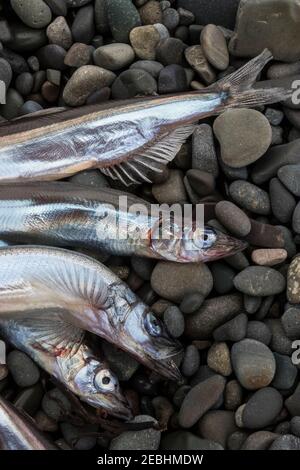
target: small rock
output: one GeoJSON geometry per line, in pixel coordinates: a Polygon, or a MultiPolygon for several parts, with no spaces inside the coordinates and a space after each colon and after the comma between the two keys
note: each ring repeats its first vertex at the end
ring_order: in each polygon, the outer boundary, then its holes
{"type": "Polygon", "coordinates": [[[293,365],[290,357],[285,355],[279,354],[275,352],[274,355],[276,362],[276,372],[272,384],[272,386],[278,390],[288,390],[292,388],[295,382],[296,378],[298,374],[297,367],[293,365]]]}
{"type": "Polygon", "coordinates": [[[76,70],[68,82],[64,90],[63,97],[64,101],[70,106],[79,106],[84,104],[88,96],[93,92],[107,86],[110,86],[116,77],[113,72],[109,71],[93,65],[86,65],[76,70]]]}
{"type": "Polygon", "coordinates": [[[190,428],[210,409],[218,402],[223,393],[226,381],[221,375],[215,375],[201,382],[190,390],[186,396],[181,406],[178,418],[180,426],[184,428],[190,428]]]}
{"type": "Polygon", "coordinates": [[[42,69],[48,69],[48,68],[62,71],[66,69],[66,66],[64,62],[66,54],[66,50],[60,46],[54,44],[50,44],[43,47],[37,52],[37,56],[40,63],[42,69]]]}
{"type": "Polygon", "coordinates": [[[154,61],[156,57],[156,49],[161,40],[165,37],[168,37],[169,34],[167,30],[160,27],[158,29],[157,25],[148,25],[144,26],[137,27],[131,30],[130,35],[130,42],[137,56],[141,59],[146,60],[150,60],[154,61]]]}
{"type": "Polygon", "coordinates": [[[174,64],[182,65],[183,61],[183,53],[186,46],[184,45],[182,41],[176,38],[166,37],[159,42],[156,48],[156,60],[160,62],[165,66],[169,65],[174,64]]]}
{"type": "Polygon", "coordinates": [[[216,341],[232,341],[234,342],[242,340],[246,335],[248,319],[246,314],[242,313],[226,323],[220,326],[214,331],[213,336],[216,341]]]}
{"type": "Polygon", "coordinates": [[[300,185],[299,181],[300,175],[300,165],[285,165],[278,170],[278,177],[280,180],[290,192],[294,195],[298,197],[300,196],[300,185]]]}
{"type": "Polygon", "coordinates": [[[0,58],[0,80],[5,83],[6,90],[8,90],[9,87],[12,79],[12,70],[11,66],[4,58],[0,58]]]}
{"type": "Polygon", "coordinates": [[[272,424],[275,419],[279,414],[281,410],[283,405],[283,401],[280,393],[274,388],[270,387],[266,387],[266,388],[259,390],[253,394],[246,404],[243,411],[242,418],[243,423],[246,428],[251,429],[260,429],[272,424]]]}
{"type": "Polygon", "coordinates": [[[181,312],[185,314],[191,314],[196,312],[201,306],[204,300],[204,296],[197,292],[193,292],[195,293],[189,293],[185,296],[184,296],[182,302],[181,300],[180,308],[181,312]]]}
{"type": "Polygon", "coordinates": [[[18,91],[12,88],[7,89],[6,98],[6,104],[0,106],[0,115],[4,118],[8,120],[16,118],[19,114],[19,109],[23,106],[24,102],[23,98],[22,97],[18,91]]]}
{"type": "Polygon", "coordinates": [[[231,358],[233,370],[242,386],[248,390],[256,390],[268,386],[274,378],[276,368],[276,364],[274,356],[269,348],[264,344],[252,339],[245,339],[234,344],[231,350],[231,358]]]}
{"type": "Polygon", "coordinates": [[[95,34],[94,17],[94,9],[93,5],[87,5],[79,9],[72,24],[72,35],[75,42],[90,44],[95,34]]]}
{"type": "Polygon", "coordinates": [[[222,446],[216,442],[203,439],[195,435],[190,432],[184,431],[177,431],[170,433],[164,433],[162,438],[161,447],[162,450],[172,450],[170,451],[178,450],[182,451],[183,450],[223,450],[222,446]]]}
{"type": "Polygon", "coordinates": [[[162,69],[159,75],[158,80],[158,90],[160,94],[175,93],[182,92],[188,89],[186,74],[185,69],[181,66],[176,64],[172,64],[167,66],[162,69]]]}
{"type": "MultiPolygon", "coordinates": [[[[284,113],[280,110],[272,108],[266,108],[265,113],[265,117],[267,118],[271,125],[275,126],[279,126],[281,123],[284,117],[284,113]]],[[[270,69],[272,67],[271,65],[270,69]]],[[[268,71],[269,72],[270,68],[268,71]]]]}
{"type": "Polygon", "coordinates": [[[186,201],[187,199],[185,188],[183,181],[183,173],[179,170],[170,170],[167,180],[162,183],[154,184],[152,187],[152,193],[156,200],[161,204],[165,203],[168,204],[172,204],[186,201]]]}
{"type": "Polygon", "coordinates": [[[270,212],[270,201],[268,193],[254,184],[241,180],[237,180],[232,183],[229,188],[229,192],[231,196],[235,203],[236,203],[245,209],[250,211],[256,214],[263,215],[268,215],[270,212]]]}
{"type": "Polygon", "coordinates": [[[63,393],[59,389],[55,388],[45,394],[42,401],[42,408],[46,415],[52,419],[57,422],[63,418],[65,414],[71,411],[71,405],[69,401],[63,393]]]}
{"type": "Polygon", "coordinates": [[[265,266],[273,266],[281,263],[285,261],[287,257],[287,253],[286,250],[282,249],[257,249],[252,252],[251,257],[253,262],[258,265],[265,266]]]}
{"type": "Polygon", "coordinates": [[[153,76],[153,78],[157,79],[160,73],[163,68],[163,65],[156,61],[152,60],[140,60],[138,61],[133,63],[130,67],[130,69],[140,69],[145,71],[149,73],[153,76]]]}
{"type": "Polygon", "coordinates": [[[137,9],[133,4],[131,0],[109,0],[109,2],[106,2],[106,8],[108,20],[111,32],[115,41],[123,43],[129,43],[129,34],[132,29],[136,27],[141,25],[141,19],[137,9]]]}
{"type": "Polygon", "coordinates": [[[300,288],[299,290],[300,282],[300,257],[296,256],[293,260],[289,266],[287,278],[287,297],[289,302],[293,304],[296,304],[300,303],[300,288]]]}
{"type": "Polygon", "coordinates": [[[112,95],[113,99],[125,99],[132,98],[138,95],[154,95],[157,91],[157,84],[154,78],[148,73],[142,70],[134,69],[130,69],[132,70],[127,70],[121,73],[114,82],[112,88],[112,95]]]}
{"type": "Polygon", "coordinates": [[[273,178],[270,182],[269,188],[269,192],[272,211],[274,215],[278,220],[279,222],[284,224],[288,223],[291,219],[296,206],[296,201],[293,196],[277,178],[273,178]]]}
{"type": "Polygon", "coordinates": [[[178,25],[180,20],[179,13],[173,8],[167,8],[163,11],[162,18],[162,23],[166,26],[169,31],[174,31],[178,25]]]}
{"type": "Polygon", "coordinates": [[[285,434],[285,435],[278,437],[272,444],[269,448],[269,450],[300,450],[300,438],[294,436],[290,434],[285,434]]]}
{"type": "Polygon", "coordinates": [[[229,55],[226,40],[220,28],[212,24],[209,24],[204,27],[201,33],[200,39],[201,45],[203,49],[204,54],[209,62],[212,66],[219,70],[226,70],[229,65],[229,55]]]}
{"type": "Polygon", "coordinates": [[[180,25],[188,26],[194,23],[195,21],[195,16],[191,11],[187,10],[184,8],[179,7],[177,10],[179,14],[180,20],[180,25]]]}
{"type": "Polygon", "coordinates": [[[181,366],[181,370],[184,376],[189,377],[190,377],[196,373],[200,365],[200,358],[198,350],[193,344],[187,346],[181,366]]]}
{"type": "Polygon", "coordinates": [[[287,336],[291,339],[292,339],[296,340],[300,338],[300,310],[299,308],[295,306],[296,307],[290,307],[286,310],[281,318],[282,325],[287,336]]]}
{"type": "Polygon", "coordinates": [[[70,29],[66,20],[63,16],[59,16],[48,26],[47,31],[47,36],[50,44],[56,44],[67,50],[70,48],[73,42],[72,38],[72,34],[70,29]]]}
{"type": "Polygon", "coordinates": [[[210,125],[204,123],[197,126],[193,134],[192,147],[192,168],[211,173],[214,177],[218,177],[219,171],[217,158],[215,149],[212,129],[210,125]]]}
{"type": "Polygon", "coordinates": [[[124,68],[128,66],[133,62],[135,55],[133,50],[131,46],[127,44],[114,43],[112,44],[104,45],[95,50],[93,55],[95,64],[104,68],[108,70],[115,71],[124,68]]]}
{"type": "Polygon", "coordinates": [[[292,434],[298,437],[300,437],[300,418],[299,416],[294,416],[290,422],[290,430],[292,434]]]}
{"type": "MultiPolygon", "coordinates": [[[[213,281],[212,276],[208,268],[205,264],[175,264],[171,262],[158,262],[152,273],[151,280],[151,286],[157,294],[173,302],[181,302],[185,295],[192,291],[199,291],[205,298],[209,293],[213,286],[213,281]]],[[[185,318],[188,319],[193,316],[189,316],[185,318]]]]}
{"type": "Polygon", "coordinates": [[[49,6],[52,11],[54,15],[59,16],[66,16],[67,14],[67,7],[66,0],[44,0],[47,5],[49,6]]]}
{"type": "Polygon", "coordinates": [[[31,93],[33,87],[34,81],[33,76],[32,74],[28,72],[24,72],[17,77],[15,81],[15,86],[17,90],[21,95],[26,97],[27,96],[31,93]]]}
{"type": "Polygon", "coordinates": [[[69,66],[70,67],[78,68],[91,63],[92,55],[92,48],[88,45],[80,43],[74,43],[68,51],[65,57],[64,61],[65,65],[69,66]]]}
{"type": "Polygon", "coordinates": [[[238,429],[235,423],[234,413],[230,411],[220,410],[212,410],[205,414],[201,419],[199,423],[199,430],[200,434],[203,438],[217,442],[224,447],[226,447],[228,438],[230,435],[238,429]]]}
{"type": "Polygon", "coordinates": [[[207,363],[210,368],[217,373],[226,377],[231,375],[232,371],[229,348],[225,342],[218,343],[214,343],[210,348],[207,355],[207,363]]]}
{"type": "Polygon", "coordinates": [[[224,399],[224,405],[227,410],[230,410],[235,411],[242,403],[243,391],[241,386],[237,380],[232,380],[228,382],[227,383],[225,388],[224,399]]]}
{"type": "Polygon", "coordinates": [[[239,237],[243,237],[249,234],[251,228],[251,224],[250,220],[246,214],[234,204],[229,201],[221,201],[215,206],[216,215],[218,219],[222,224],[226,228],[233,234],[239,237]]]}
{"type": "Polygon", "coordinates": [[[243,444],[241,449],[246,451],[251,450],[268,450],[268,449],[272,443],[278,436],[278,434],[268,431],[258,431],[253,433],[247,438],[243,444]]]}
{"type": "Polygon", "coordinates": [[[154,0],[150,0],[142,6],[139,10],[140,17],[143,25],[162,23],[162,12],[161,7],[159,2],[154,0]]]}
{"type": "Polygon", "coordinates": [[[25,388],[18,393],[16,397],[13,401],[14,406],[22,411],[33,417],[37,411],[40,407],[44,391],[42,386],[40,382],[37,382],[34,386],[25,388]]]}
{"type": "Polygon", "coordinates": [[[190,66],[195,70],[203,81],[208,85],[209,85],[216,81],[216,75],[213,69],[207,60],[200,45],[193,45],[195,46],[188,47],[185,51],[185,57],[190,66]]]}
{"type": "Polygon", "coordinates": [[[256,320],[248,322],[246,336],[248,338],[253,339],[260,342],[266,344],[264,345],[269,345],[272,337],[272,334],[268,326],[264,323],[260,321],[254,321],[256,320]]]}
{"type": "Polygon", "coordinates": [[[244,307],[247,313],[250,314],[256,313],[260,307],[262,302],[262,299],[258,297],[248,296],[249,295],[244,295],[244,307]]]}
{"type": "Polygon", "coordinates": [[[221,262],[215,262],[210,265],[211,271],[213,276],[214,288],[218,294],[223,295],[229,293],[233,288],[233,280],[236,274],[234,270],[230,266],[225,263],[221,262]]]}
{"type": "Polygon", "coordinates": [[[263,266],[250,266],[245,269],[238,274],[234,279],[234,284],[237,289],[245,294],[253,296],[268,296],[275,295],[281,293],[285,289],[286,283],[284,276],[279,272],[272,268],[267,267],[263,266]]]}
{"type": "Polygon", "coordinates": [[[64,438],[68,445],[72,448],[76,450],[90,450],[95,447],[97,440],[96,436],[92,436],[87,435],[97,432],[97,426],[93,425],[85,425],[81,427],[74,426],[74,425],[68,422],[63,422],[60,426],[62,434],[64,438]]]}
{"type": "Polygon", "coordinates": [[[109,34],[110,30],[108,16],[107,5],[107,1],[105,0],[95,0],[95,19],[96,29],[99,33],[104,35],[109,34]]]}
{"type": "Polygon", "coordinates": [[[7,366],[15,382],[18,386],[23,388],[28,387],[35,385],[38,381],[40,377],[40,373],[38,368],[28,355],[18,350],[14,350],[9,353],[7,357],[7,366]]]}
{"type": "Polygon", "coordinates": [[[174,306],[169,306],[165,311],[163,315],[163,319],[169,334],[175,338],[178,338],[183,334],[185,326],[184,318],[181,312],[178,307],[174,306]]]}
{"type": "Polygon", "coordinates": [[[58,428],[56,421],[55,421],[50,418],[41,410],[39,410],[35,416],[34,418],[37,426],[40,431],[45,432],[57,432],[58,428]]]}
{"type": "Polygon", "coordinates": [[[266,319],[266,323],[270,329],[272,333],[272,337],[270,345],[270,348],[275,352],[286,355],[291,355],[292,351],[292,341],[287,337],[283,328],[282,323],[280,319],[266,319]]]}
{"type": "MultiPolygon", "coordinates": [[[[113,439],[110,444],[110,450],[116,451],[125,450],[157,450],[160,444],[161,432],[153,428],[137,431],[126,431],[122,433],[118,436],[113,439]]],[[[132,422],[136,423],[140,423],[152,421],[156,424],[158,423],[153,417],[145,415],[139,415],[134,418],[132,422]]]]}
{"type": "Polygon", "coordinates": [[[22,0],[11,0],[11,5],[13,9],[20,19],[28,26],[32,28],[39,29],[43,28],[50,23],[52,18],[52,14],[50,9],[46,3],[42,0],[33,0],[30,2],[25,2],[22,0]]]}

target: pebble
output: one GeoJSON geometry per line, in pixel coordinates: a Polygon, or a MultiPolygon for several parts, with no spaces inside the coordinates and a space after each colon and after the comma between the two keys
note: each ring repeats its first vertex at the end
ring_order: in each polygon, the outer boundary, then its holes
{"type": "Polygon", "coordinates": [[[274,352],[274,356],[276,361],[276,372],[274,378],[272,382],[272,386],[278,390],[288,390],[292,388],[295,382],[296,378],[298,374],[297,368],[292,362],[289,356],[284,355],[274,352]]]}
{"type": "Polygon", "coordinates": [[[151,0],[150,0],[142,6],[139,10],[140,17],[143,25],[152,24],[162,23],[162,10],[159,1],[151,0]]]}
{"type": "Polygon", "coordinates": [[[300,438],[296,437],[291,434],[285,434],[275,439],[269,448],[269,450],[296,450],[300,451],[300,438]]]}
{"type": "MultiPolygon", "coordinates": [[[[159,447],[161,436],[161,432],[153,428],[137,431],[126,431],[122,433],[111,441],[109,449],[114,451],[127,450],[157,450],[159,447]]],[[[152,421],[156,424],[158,424],[156,420],[153,417],[145,415],[139,415],[134,418],[132,422],[137,423],[147,422],[152,421]]]]}
{"type": "Polygon", "coordinates": [[[282,325],[287,336],[291,339],[292,339],[296,340],[300,338],[300,310],[297,306],[293,307],[293,306],[286,309],[281,318],[282,325]]]}
{"type": "Polygon", "coordinates": [[[185,326],[184,318],[180,310],[177,306],[169,306],[165,311],[163,315],[163,319],[169,334],[175,338],[178,338],[183,334],[185,326]]]}
{"type": "Polygon", "coordinates": [[[202,47],[199,45],[195,45],[189,47],[185,49],[185,57],[190,66],[195,70],[203,81],[208,85],[209,85],[216,81],[216,75],[214,70],[209,63],[206,58],[203,51],[202,47]]]}
{"type": "Polygon", "coordinates": [[[108,14],[106,6],[106,0],[95,0],[95,23],[97,32],[101,34],[105,35],[110,33],[110,29],[108,17],[108,14]]]}
{"type": "Polygon", "coordinates": [[[234,284],[237,289],[245,294],[253,296],[268,296],[275,295],[281,293],[285,289],[286,283],[284,276],[279,272],[272,268],[264,266],[251,266],[246,268],[238,274],[234,279],[234,284]]]}
{"type": "Polygon", "coordinates": [[[189,385],[181,385],[176,391],[173,396],[173,401],[174,405],[179,409],[184,399],[187,394],[191,389],[191,386],[189,385]]]}
{"type": "Polygon", "coordinates": [[[130,33],[130,42],[132,46],[137,57],[143,60],[148,60],[155,61],[157,53],[157,47],[161,40],[169,36],[167,29],[163,25],[157,26],[159,25],[147,25],[133,28],[130,33]]]}
{"type": "Polygon", "coordinates": [[[226,381],[221,375],[214,375],[213,376],[201,382],[190,390],[186,396],[181,406],[178,417],[180,426],[184,428],[190,428],[209,410],[218,402],[224,391],[226,381]]]}
{"type": "Polygon", "coordinates": [[[97,65],[109,70],[114,71],[124,68],[130,65],[134,60],[135,54],[131,46],[127,44],[117,43],[102,46],[95,50],[93,56],[95,65],[97,65]]]}
{"type": "Polygon", "coordinates": [[[126,381],[130,380],[133,375],[137,370],[140,364],[131,356],[109,343],[103,340],[102,346],[105,356],[110,366],[113,371],[117,376],[120,381],[126,381]]]}
{"type": "Polygon", "coordinates": [[[296,416],[292,418],[290,422],[290,430],[292,434],[298,437],[300,437],[300,417],[298,416],[296,416]]]}
{"type": "Polygon", "coordinates": [[[186,74],[185,69],[181,66],[177,64],[173,64],[167,66],[162,69],[159,75],[158,80],[158,90],[159,94],[168,94],[182,92],[188,89],[186,74]]]}
{"type": "Polygon", "coordinates": [[[235,411],[242,403],[243,393],[242,387],[241,386],[237,380],[232,380],[228,382],[227,383],[225,388],[224,399],[224,405],[227,410],[235,411]]]}
{"type": "Polygon", "coordinates": [[[92,433],[90,434],[96,433],[97,429],[97,425],[89,425],[87,424],[83,426],[79,427],[75,426],[68,422],[63,422],[60,426],[61,431],[63,436],[65,440],[68,445],[75,450],[90,450],[95,447],[98,439],[94,436],[90,436],[87,434],[92,433]]]}
{"type": "Polygon", "coordinates": [[[72,35],[71,31],[66,20],[63,16],[59,16],[47,27],[47,36],[50,44],[56,44],[67,50],[70,48],[73,42],[72,35]]]}
{"type": "Polygon", "coordinates": [[[221,114],[214,122],[214,132],[219,141],[221,148],[221,157],[224,163],[234,168],[240,168],[248,165],[258,160],[268,149],[271,143],[272,137],[272,131],[270,123],[262,113],[252,109],[230,109],[221,114]]]}
{"type": "Polygon", "coordinates": [[[169,65],[174,64],[182,65],[183,61],[183,53],[186,46],[182,42],[182,41],[176,38],[170,37],[166,37],[159,42],[156,48],[156,60],[160,62],[165,66],[169,65]]]}
{"type": "Polygon", "coordinates": [[[234,344],[231,350],[231,360],[233,369],[236,376],[241,385],[248,390],[256,390],[268,386],[272,381],[274,377],[276,368],[276,364],[274,356],[268,346],[258,341],[251,339],[243,339],[243,340],[234,344]]]}
{"type": "Polygon", "coordinates": [[[9,64],[10,65],[13,72],[14,73],[18,75],[19,74],[23,72],[27,72],[29,69],[28,65],[25,59],[20,55],[4,47],[0,54],[2,58],[6,60],[9,64]]]}
{"type": "Polygon", "coordinates": [[[187,200],[186,192],[183,180],[183,173],[179,170],[170,170],[167,178],[164,182],[152,185],[152,193],[156,200],[161,204],[165,203],[167,204],[171,204],[183,202],[187,200]]]}
{"type": "Polygon", "coordinates": [[[246,335],[248,319],[246,314],[242,313],[235,317],[224,324],[215,329],[213,336],[216,341],[234,341],[234,342],[242,340],[246,335]]]}
{"type": "Polygon", "coordinates": [[[169,31],[174,31],[179,24],[180,18],[178,11],[173,8],[165,8],[167,9],[163,10],[162,17],[162,23],[166,26],[169,31]]]}
{"type": "Polygon", "coordinates": [[[155,261],[149,258],[142,258],[137,256],[133,256],[131,259],[131,263],[132,267],[139,277],[146,281],[150,281],[152,272],[155,265],[155,261]]]}
{"type": "Polygon", "coordinates": [[[206,24],[216,24],[232,29],[234,28],[236,14],[239,3],[239,0],[227,0],[225,4],[223,1],[217,0],[178,0],[178,7],[182,7],[187,9],[195,15],[196,23],[201,25],[206,24]]]}
{"type": "Polygon", "coordinates": [[[243,306],[242,297],[238,294],[229,294],[229,295],[214,297],[204,301],[204,302],[196,314],[186,316],[186,326],[185,333],[188,337],[198,339],[205,339],[209,338],[217,327],[223,324],[227,321],[233,318],[242,311],[243,306]]]}
{"type": "Polygon", "coordinates": [[[300,303],[300,288],[299,290],[300,282],[300,256],[299,258],[298,256],[294,258],[289,266],[287,278],[287,297],[289,302],[293,304],[297,304],[300,303]]]}
{"type": "MultiPolygon", "coordinates": [[[[171,262],[158,262],[152,273],[151,280],[151,285],[154,291],[159,295],[170,301],[180,303],[184,297],[186,295],[190,292],[198,291],[205,297],[209,294],[213,286],[213,280],[209,269],[206,264],[175,264],[171,262]]],[[[190,315],[185,318],[188,319],[192,317],[190,315]]]]}
{"type": "Polygon", "coordinates": [[[246,451],[252,450],[256,451],[261,450],[268,450],[268,449],[273,442],[278,436],[278,434],[268,431],[258,431],[253,433],[245,440],[245,441],[242,446],[241,450],[246,451]]]}
{"type": "Polygon", "coordinates": [[[228,450],[239,450],[241,449],[243,444],[246,440],[248,436],[248,433],[241,431],[237,431],[235,432],[229,436],[227,444],[228,448],[228,450]]]}
{"type": "Polygon", "coordinates": [[[31,93],[33,87],[34,81],[33,75],[32,74],[28,72],[24,72],[17,77],[15,81],[15,85],[16,89],[21,95],[26,97],[27,96],[31,93]]]}
{"type": "Polygon", "coordinates": [[[21,388],[30,387],[36,384],[40,377],[40,373],[38,368],[28,355],[22,352],[17,350],[13,350],[8,354],[7,359],[7,366],[12,376],[15,383],[21,388]]]}
{"type": "Polygon", "coordinates": [[[16,407],[22,411],[33,417],[40,407],[44,391],[42,386],[40,382],[37,382],[34,386],[25,388],[19,392],[15,399],[14,397],[13,403],[16,407]]]}
{"type": "Polygon", "coordinates": [[[243,423],[246,428],[251,429],[260,429],[272,424],[281,411],[283,404],[282,396],[275,388],[271,387],[266,387],[255,392],[247,402],[243,411],[242,418],[243,423]]]}
{"type": "Polygon", "coordinates": [[[213,132],[211,126],[205,123],[197,126],[193,134],[192,141],[192,168],[199,170],[204,171],[211,174],[215,177],[218,177],[219,173],[218,161],[217,159],[213,136],[213,132]]]}
{"type": "MultiPolygon", "coordinates": [[[[268,106],[265,111],[265,117],[267,118],[271,125],[275,126],[279,126],[281,123],[284,117],[284,113],[280,110],[273,108],[269,108],[268,106]]],[[[271,65],[270,69],[272,67],[271,65]]],[[[269,72],[270,68],[268,71],[269,72]]]]}
{"type": "Polygon", "coordinates": [[[262,299],[258,297],[248,296],[249,295],[244,295],[244,307],[247,313],[251,314],[256,313],[260,306],[262,301],[262,299]]]}
{"type": "Polygon", "coordinates": [[[90,94],[104,87],[111,85],[115,78],[115,73],[93,65],[86,65],[76,70],[68,82],[64,89],[63,96],[64,101],[70,106],[79,106],[83,105],[90,94]]]}
{"type": "Polygon", "coordinates": [[[195,15],[190,11],[184,8],[180,7],[177,10],[179,14],[180,21],[180,25],[188,26],[194,23],[195,21],[195,15]]]}
{"type": "Polygon", "coordinates": [[[278,177],[280,180],[290,192],[294,195],[298,197],[300,196],[300,185],[299,181],[300,177],[300,165],[288,165],[281,167],[278,171],[278,177]]]}
{"type": "Polygon", "coordinates": [[[272,334],[272,340],[271,338],[270,348],[275,352],[286,355],[291,355],[292,351],[292,342],[286,335],[284,330],[280,319],[266,319],[266,323],[271,330],[272,334]]]}
{"type": "Polygon", "coordinates": [[[234,55],[241,57],[254,57],[260,53],[265,47],[271,50],[275,60],[287,62],[292,62],[300,59],[300,49],[299,45],[300,41],[299,31],[297,25],[300,20],[300,5],[294,3],[292,8],[289,0],[282,0],[278,3],[273,0],[263,4],[260,0],[249,0],[251,1],[241,2],[237,15],[235,32],[229,44],[230,52],[234,55]]]}
{"type": "Polygon", "coordinates": [[[13,9],[20,19],[28,26],[35,29],[42,29],[50,23],[52,18],[52,14],[50,9],[46,3],[42,0],[33,0],[30,2],[25,2],[22,0],[11,0],[11,5],[13,9]]]}
{"type": "Polygon", "coordinates": [[[288,223],[291,219],[293,215],[296,205],[296,201],[293,195],[286,188],[280,181],[278,178],[272,178],[269,185],[269,193],[272,212],[279,222],[284,224],[288,223]]]}
{"type": "Polygon", "coordinates": [[[93,5],[88,5],[79,9],[72,24],[72,28],[71,29],[74,42],[77,42],[86,44],[90,44],[95,34],[94,17],[94,9],[93,5]]]}
{"type": "Polygon", "coordinates": [[[194,313],[200,308],[203,303],[204,299],[204,297],[201,293],[197,292],[193,292],[185,295],[182,300],[180,305],[180,309],[183,314],[190,314],[194,313]]]}
{"type": "Polygon", "coordinates": [[[141,60],[134,62],[130,67],[130,69],[140,69],[145,71],[149,73],[153,76],[153,78],[157,79],[162,69],[164,68],[163,65],[156,61],[152,60],[141,60]]]}
{"type": "Polygon", "coordinates": [[[67,5],[66,0],[44,0],[47,5],[49,6],[52,11],[54,15],[59,16],[66,16],[67,14],[67,5]]]}
{"type": "Polygon", "coordinates": [[[215,68],[222,71],[227,69],[229,65],[229,54],[225,37],[220,28],[212,24],[207,24],[203,29],[201,33],[200,40],[203,51],[209,63],[215,68]]]}
{"type": "Polygon", "coordinates": [[[92,48],[88,45],[80,43],[74,43],[68,51],[65,57],[64,62],[66,66],[77,68],[90,64],[92,59],[92,48]]]}
{"type": "Polygon", "coordinates": [[[200,196],[206,196],[212,194],[215,190],[216,182],[214,177],[211,173],[196,169],[191,169],[186,172],[187,177],[192,189],[200,196]]]}
{"type": "Polygon", "coordinates": [[[114,39],[118,42],[125,43],[129,43],[129,34],[132,29],[136,27],[141,25],[141,19],[137,9],[133,4],[131,0],[109,0],[109,2],[106,2],[106,7],[109,26],[114,39]]]}
{"type": "Polygon", "coordinates": [[[229,192],[234,202],[243,208],[252,212],[259,215],[268,215],[270,212],[270,199],[268,193],[259,187],[249,182],[241,180],[237,180],[232,183],[229,188],[229,192]]]}
{"type": "Polygon", "coordinates": [[[5,83],[6,91],[9,87],[12,79],[12,69],[10,64],[4,58],[0,58],[0,80],[4,82],[5,83]]]}
{"type": "Polygon", "coordinates": [[[142,70],[134,69],[123,71],[118,77],[117,77],[113,84],[112,89],[112,95],[113,99],[125,99],[132,98],[138,95],[154,95],[157,91],[157,84],[155,80],[149,73],[142,70]]]}
{"type": "Polygon", "coordinates": [[[199,425],[199,430],[200,434],[203,438],[217,442],[225,448],[227,444],[227,441],[230,435],[238,429],[235,423],[234,413],[230,411],[226,410],[212,410],[205,414],[205,416],[200,420],[199,425]]]}
{"type": "Polygon", "coordinates": [[[55,388],[45,393],[42,402],[42,408],[48,417],[52,419],[57,422],[63,418],[65,414],[71,411],[71,404],[65,395],[59,390],[59,389],[55,388]]]}
{"type": "Polygon", "coordinates": [[[260,342],[266,344],[264,345],[269,345],[272,337],[272,334],[268,326],[264,323],[260,321],[254,320],[253,321],[249,321],[247,326],[246,337],[250,339],[253,339],[260,342]]]}
{"type": "Polygon", "coordinates": [[[3,43],[9,43],[11,40],[12,42],[12,34],[10,26],[7,20],[6,20],[2,18],[0,21],[0,41],[3,43]]]}
{"type": "Polygon", "coordinates": [[[185,350],[184,357],[181,366],[181,371],[185,377],[190,377],[194,375],[197,371],[200,365],[200,357],[198,349],[192,344],[187,346],[185,350]]]}
{"type": "Polygon", "coordinates": [[[34,417],[37,426],[40,431],[45,432],[57,432],[58,428],[58,426],[56,422],[50,418],[41,410],[39,410],[34,417]]]}
{"type": "Polygon", "coordinates": [[[230,350],[225,342],[217,342],[212,345],[208,351],[207,356],[207,365],[216,373],[226,377],[231,375],[232,371],[231,361],[230,356],[230,350]]]}
{"type": "Polygon", "coordinates": [[[215,291],[219,294],[222,295],[229,293],[233,288],[233,280],[236,274],[236,273],[230,266],[225,263],[221,262],[215,262],[210,265],[210,268],[213,276],[214,286],[215,291]]]}
{"type": "Polygon", "coordinates": [[[251,229],[251,222],[247,215],[238,207],[230,201],[220,201],[215,208],[216,215],[221,224],[226,228],[234,235],[241,237],[248,235],[251,229]]]}
{"type": "Polygon", "coordinates": [[[223,447],[219,444],[213,441],[203,439],[190,432],[184,431],[181,430],[167,434],[165,432],[162,438],[161,447],[162,450],[168,450],[172,451],[177,450],[223,450],[223,447]]]}
{"type": "Polygon", "coordinates": [[[300,234],[300,204],[299,201],[295,209],[293,214],[292,221],[294,231],[298,234],[300,234]]]}
{"type": "Polygon", "coordinates": [[[281,263],[285,261],[287,257],[287,251],[283,249],[257,249],[252,252],[251,256],[253,263],[263,266],[273,266],[281,263]]]}
{"type": "Polygon", "coordinates": [[[47,69],[49,68],[62,71],[66,69],[66,66],[64,62],[66,54],[66,50],[60,46],[54,44],[50,44],[43,47],[37,52],[37,56],[40,63],[42,69],[47,69]]]}
{"type": "Polygon", "coordinates": [[[24,102],[23,98],[20,93],[16,90],[12,88],[7,89],[6,98],[6,104],[2,105],[0,105],[0,115],[6,119],[8,120],[16,118],[18,116],[20,108],[23,106],[24,102]]]}

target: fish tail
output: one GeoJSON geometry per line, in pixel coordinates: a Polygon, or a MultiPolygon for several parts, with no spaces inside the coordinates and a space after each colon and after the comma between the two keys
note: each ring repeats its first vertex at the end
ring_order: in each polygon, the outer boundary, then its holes
{"type": "Polygon", "coordinates": [[[215,84],[210,86],[210,89],[224,94],[224,102],[222,107],[224,110],[230,108],[255,107],[263,105],[270,104],[285,100],[291,97],[292,93],[292,90],[278,87],[264,88],[252,88],[259,74],[267,63],[273,59],[271,52],[266,48],[260,55],[251,60],[238,70],[222,79],[215,84]]]}

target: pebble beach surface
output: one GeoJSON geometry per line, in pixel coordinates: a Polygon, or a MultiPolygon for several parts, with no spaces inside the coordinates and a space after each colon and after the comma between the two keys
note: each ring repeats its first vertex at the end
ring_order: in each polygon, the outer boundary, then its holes
{"type": "MultiPolygon", "coordinates": [[[[7,344],[7,366],[0,365],[0,393],[32,417],[38,427],[63,449],[87,450],[101,447],[113,450],[203,450],[207,449],[254,450],[269,449],[300,450],[300,403],[299,358],[295,352],[295,341],[300,340],[300,258],[297,254],[300,241],[300,105],[288,100],[284,103],[253,109],[233,109],[199,123],[192,137],[182,148],[175,159],[153,185],[146,184],[128,189],[152,203],[210,203],[213,209],[209,224],[248,242],[248,248],[243,252],[220,261],[204,264],[182,265],[166,262],[88,253],[103,262],[122,278],[165,324],[168,332],[184,344],[184,355],[180,364],[183,380],[180,384],[164,380],[109,344],[102,345],[111,367],[117,374],[134,410],[136,423],[152,420],[161,424],[154,429],[135,431],[129,430],[112,439],[97,438],[98,425],[75,426],[64,419],[73,405],[28,356],[7,344]]],[[[296,0],[59,0],[2,0],[0,4],[0,78],[6,85],[6,103],[0,106],[0,122],[55,107],[75,107],[143,96],[200,90],[232,72],[268,47],[275,58],[260,77],[263,88],[266,79],[287,88],[300,76],[300,2],[296,0]]],[[[110,187],[126,190],[123,186],[94,170],[76,174],[70,181],[97,188],[110,187]]]]}

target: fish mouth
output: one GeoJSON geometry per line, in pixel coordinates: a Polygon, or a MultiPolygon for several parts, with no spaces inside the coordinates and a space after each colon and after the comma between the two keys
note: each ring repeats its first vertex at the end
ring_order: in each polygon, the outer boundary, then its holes
{"type": "Polygon", "coordinates": [[[237,239],[226,234],[219,232],[217,236],[217,239],[213,247],[209,248],[205,257],[205,261],[212,261],[230,256],[240,252],[247,248],[248,244],[245,241],[237,239]]]}
{"type": "Polygon", "coordinates": [[[106,395],[101,398],[101,403],[93,401],[88,401],[88,403],[95,407],[104,409],[110,416],[121,419],[126,421],[133,418],[133,413],[131,408],[128,402],[124,396],[121,393],[117,392],[115,393],[111,393],[106,395]]]}
{"type": "Polygon", "coordinates": [[[182,376],[180,371],[174,359],[173,358],[178,357],[183,350],[180,348],[176,353],[171,355],[164,358],[154,358],[148,355],[147,356],[147,362],[149,367],[160,375],[167,378],[178,382],[182,381],[182,376]]]}

